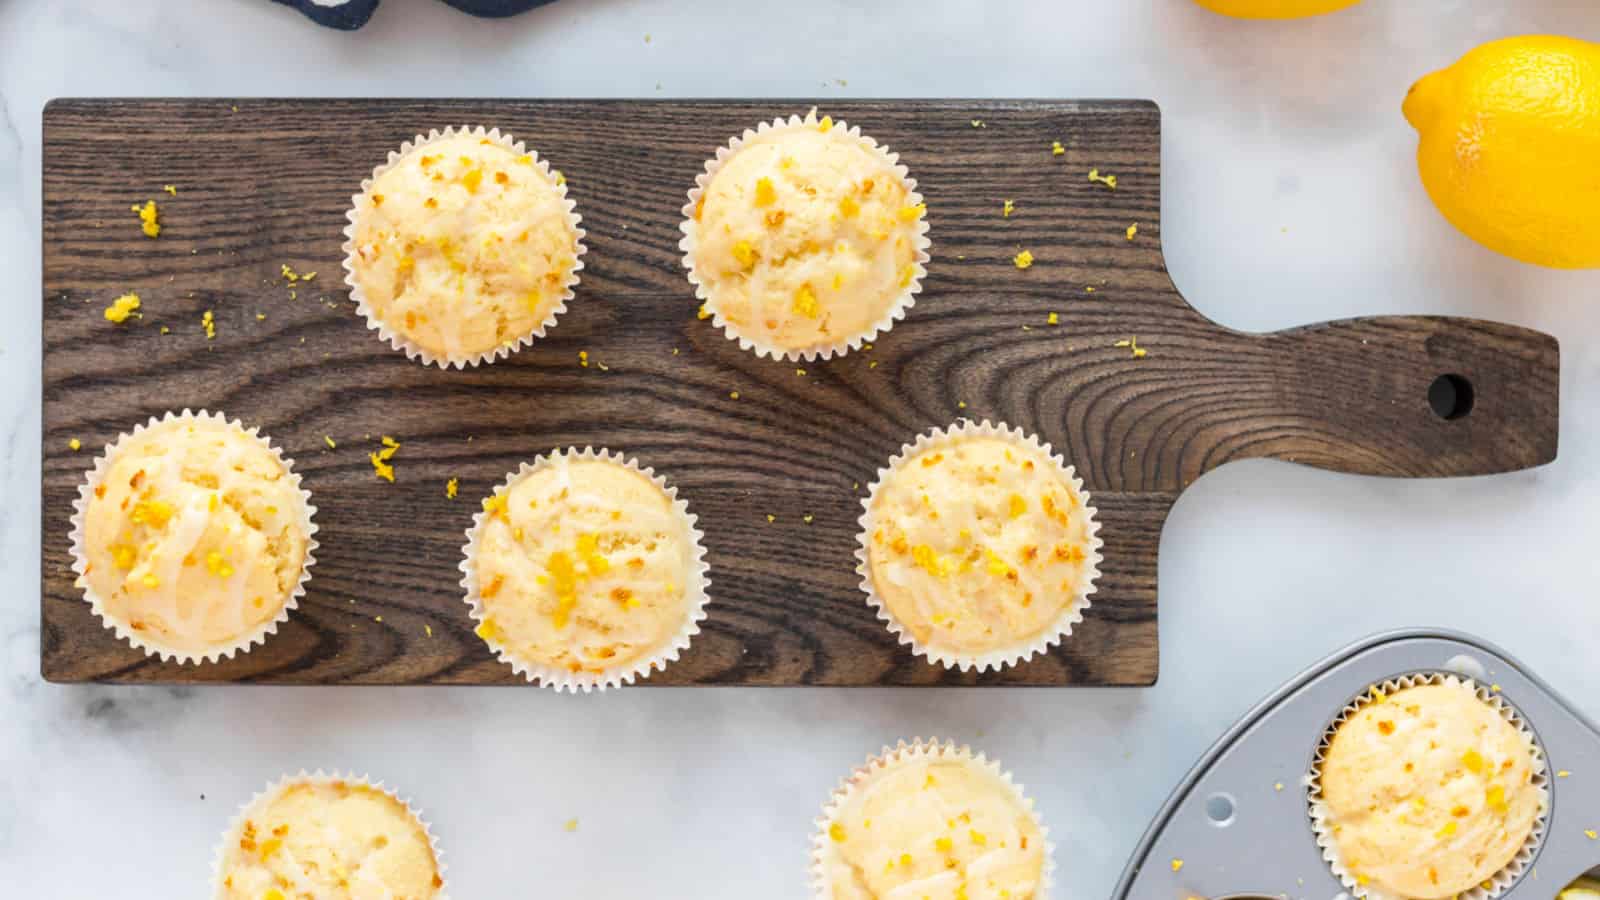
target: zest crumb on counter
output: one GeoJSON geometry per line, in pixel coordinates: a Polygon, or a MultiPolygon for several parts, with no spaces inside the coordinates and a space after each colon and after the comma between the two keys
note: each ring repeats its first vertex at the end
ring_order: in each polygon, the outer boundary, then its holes
{"type": "Polygon", "coordinates": [[[1117,176],[1113,174],[1109,174],[1102,176],[1097,168],[1089,170],[1088,179],[1091,182],[1096,182],[1104,184],[1111,190],[1115,190],[1118,182],[1117,176]]]}
{"type": "Polygon", "coordinates": [[[1125,348],[1130,349],[1133,358],[1143,358],[1147,355],[1147,351],[1137,345],[1137,339],[1135,335],[1133,338],[1116,342],[1114,346],[1118,348],[1125,348]]]}
{"type": "Polygon", "coordinates": [[[104,309],[104,318],[111,322],[119,324],[124,322],[131,316],[139,317],[137,312],[141,305],[141,301],[138,295],[130,292],[117,298],[113,303],[104,309]]]}
{"type": "Polygon", "coordinates": [[[174,197],[177,196],[178,191],[175,185],[168,184],[163,186],[163,191],[174,197]]]}
{"type": "Polygon", "coordinates": [[[1035,259],[1031,251],[1025,249],[1017,253],[1013,258],[1013,262],[1016,268],[1025,270],[1032,266],[1035,259]]]}
{"type": "Polygon", "coordinates": [[[336,449],[337,445],[334,439],[328,435],[324,435],[324,441],[329,449],[336,449]]]}
{"type": "Polygon", "coordinates": [[[1133,241],[1138,232],[1138,227],[1137,223],[1129,225],[1125,232],[1127,241],[1133,241]]]}
{"type": "Polygon", "coordinates": [[[1003,200],[1002,215],[1008,219],[1015,210],[1015,205],[1014,201],[1010,199],[1003,200]]]}
{"type": "Polygon", "coordinates": [[[147,200],[143,206],[135,204],[131,207],[132,211],[138,215],[143,233],[150,238],[157,238],[161,230],[161,226],[159,222],[159,211],[155,200],[147,200]]]}
{"type": "Polygon", "coordinates": [[[68,441],[68,445],[69,449],[75,452],[81,450],[82,444],[80,440],[74,437],[68,441]]]}
{"type": "Polygon", "coordinates": [[[1052,142],[1051,150],[1052,156],[1060,156],[1065,154],[1065,149],[1059,140],[1052,142]]]}
{"type": "Polygon", "coordinates": [[[454,499],[458,496],[459,482],[458,478],[451,477],[447,482],[445,488],[446,497],[450,499],[454,499]]]}
{"type": "Polygon", "coordinates": [[[214,340],[216,332],[213,310],[206,310],[203,314],[201,321],[202,327],[208,340],[214,340]]]}
{"type": "Polygon", "coordinates": [[[1057,312],[1050,312],[1047,317],[1047,324],[1053,326],[1059,325],[1059,316],[1057,312]]]}

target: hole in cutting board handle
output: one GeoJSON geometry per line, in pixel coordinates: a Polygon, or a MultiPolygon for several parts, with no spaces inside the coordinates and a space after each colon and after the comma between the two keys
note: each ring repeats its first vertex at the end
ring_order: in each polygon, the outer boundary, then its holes
{"type": "Polygon", "coordinates": [[[1431,408],[1436,415],[1445,420],[1456,420],[1469,415],[1475,405],[1475,391],[1471,381],[1464,376],[1454,373],[1441,375],[1433,381],[1428,390],[1428,401],[1431,408]]]}

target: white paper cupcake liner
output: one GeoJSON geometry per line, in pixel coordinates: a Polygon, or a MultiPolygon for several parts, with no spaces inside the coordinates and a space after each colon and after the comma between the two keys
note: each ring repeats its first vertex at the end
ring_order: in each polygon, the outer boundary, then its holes
{"type": "Polygon", "coordinates": [[[390,151],[386,162],[374,168],[372,174],[361,182],[361,193],[352,196],[351,207],[346,214],[348,223],[343,230],[346,240],[342,246],[344,279],[369,329],[377,331],[380,338],[411,359],[443,368],[465,368],[499,360],[545,336],[574,297],[584,263],[586,231],[581,227],[581,219],[564,183],[558,183],[548,161],[498,129],[471,128],[463,126],[432,130],[403,143],[398,151],[390,151]],[[535,166],[559,194],[575,237],[575,261],[563,284],[563,292],[542,322],[531,332],[489,350],[467,355],[442,357],[417,345],[379,319],[369,303],[355,276],[356,258],[355,232],[359,215],[359,202],[371,189],[376,180],[408,155],[434,143],[458,136],[484,138],[494,141],[514,154],[531,156],[535,166]]]}
{"type": "Polygon", "coordinates": [[[1546,835],[1550,806],[1546,757],[1537,737],[1518,711],[1498,693],[1470,679],[1446,672],[1421,672],[1392,678],[1370,687],[1344,707],[1325,730],[1314,753],[1311,770],[1305,777],[1308,813],[1316,842],[1331,870],[1353,897],[1369,900],[1406,900],[1383,892],[1369,884],[1363,885],[1341,860],[1329,820],[1330,813],[1322,796],[1321,767],[1336,732],[1353,714],[1377,701],[1376,691],[1388,697],[1402,690],[1423,685],[1452,685],[1470,693],[1498,712],[1518,730],[1530,750],[1532,781],[1539,792],[1540,812],[1522,846],[1510,862],[1486,881],[1457,895],[1455,900],[1493,900],[1514,885],[1528,870],[1546,835]]]}
{"type": "MultiPolygon", "coordinates": [[[[688,612],[678,633],[655,653],[635,661],[632,665],[602,672],[576,672],[517,657],[496,642],[486,641],[499,659],[532,683],[559,691],[586,692],[628,685],[677,660],[700,629],[698,624],[706,619],[710,583],[703,542],[703,532],[697,528],[697,518],[672,486],[652,468],[642,467],[636,461],[606,449],[582,448],[558,449],[522,465],[495,488],[491,496],[501,496],[523,479],[564,459],[582,461],[597,460],[613,463],[643,475],[668,496],[675,513],[684,521],[691,546],[691,563],[684,589],[688,612]]],[[[487,616],[478,587],[476,559],[480,534],[488,513],[480,511],[474,515],[458,569],[464,574],[460,582],[474,623],[481,624],[487,616]]]]}
{"type": "Polygon", "coordinates": [[[981,753],[976,754],[966,745],[958,746],[949,740],[913,738],[909,743],[901,739],[893,748],[887,746],[840,782],[824,806],[813,833],[810,871],[815,900],[835,900],[827,872],[836,855],[835,844],[829,836],[829,826],[837,819],[856,792],[878,775],[900,765],[926,760],[969,762],[997,778],[1007,788],[1038,829],[1043,845],[1043,859],[1038,885],[1033,895],[1034,900],[1046,900],[1051,894],[1055,869],[1054,850],[1048,831],[1023,786],[1015,781],[1010,773],[981,753]]]}
{"type": "Polygon", "coordinates": [[[366,776],[346,775],[336,772],[330,773],[319,770],[310,774],[302,769],[298,774],[286,774],[256,794],[240,808],[225,830],[214,854],[212,866],[212,900],[224,900],[223,869],[229,848],[237,845],[241,837],[245,821],[257,811],[290,787],[303,784],[324,785],[341,782],[351,786],[368,788],[382,793],[400,803],[423,829],[431,848],[437,873],[443,883],[431,900],[448,900],[449,887],[446,875],[446,864],[431,826],[417,807],[381,782],[373,782],[366,776]]]}
{"type": "MultiPolygon", "coordinates": [[[[917,219],[914,238],[914,274],[911,281],[879,320],[866,332],[848,337],[832,345],[795,350],[763,343],[758,336],[742,334],[720,314],[708,287],[696,272],[693,256],[697,241],[697,226],[694,215],[703,193],[723,164],[749,141],[772,132],[818,126],[817,108],[813,107],[804,117],[796,115],[765,122],[730,139],[727,145],[717,149],[715,157],[707,161],[688,195],[679,229],[684,235],[679,244],[688,279],[694,287],[697,299],[703,302],[715,325],[745,350],[767,358],[809,362],[845,354],[877,339],[880,334],[887,333],[915,304],[930,260],[927,215],[917,219]]],[[[907,167],[899,162],[899,155],[861,133],[861,128],[836,120],[828,133],[855,141],[882,159],[901,181],[907,192],[907,205],[918,205],[925,201],[907,167]]]]}
{"type": "Polygon", "coordinates": [[[1071,635],[1074,626],[1082,621],[1084,612],[1091,606],[1090,595],[1096,592],[1103,542],[1098,536],[1100,525],[1090,498],[1074,468],[1037,437],[1002,423],[962,421],[942,429],[933,429],[902,448],[878,473],[862,502],[863,512],[859,521],[856,573],[862,578],[859,585],[877,615],[897,637],[901,644],[909,646],[914,653],[938,665],[982,672],[1001,669],[1045,653],[1071,635]],[[1071,485],[1088,520],[1089,541],[1085,551],[1083,589],[1061,612],[1049,628],[1027,642],[977,655],[958,654],[928,647],[917,640],[894,616],[873,583],[869,556],[871,537],[877,527],[873,511],[877,494],[903,463],[925,451],[978,437],[998,438],[1038,451],[1055,463],[1060,474],[1071,485]]]}
{"type": "Polygon", "coordinates": [[[301,476],[293,470],[293,461],[260,432],[259,427],[245,428],[239,420],[204,410],[193,412],[187,408],[178,413],[168,412],[119,435],[97,456],[74,501],[69,538],[72,570],[76,576],[75,585],[82,590],[94,613],[109,630],[147,655],[184,664],[213,663],[238,653],[247,653],[256,644],[265,642],[289,616],[305,593],[319,544],[315,537],[318,529],[313,520],[316,508],[311,502],[311,492],[301,487],[301,476]],[[255,440],[277,458],[302,498],[302,518],[300,524],[307,541],[300,577],[276,617],[242,636],[236,642],[201,652],[171,648],[142,635],[104,610],[104,599],[91,586],[86,575],[88,564],[85,525],[87,510],[95,488],[105,477],[111,459],[127,441],[156,426],[174,422],[196,422],[226,425],[255,440]]]}

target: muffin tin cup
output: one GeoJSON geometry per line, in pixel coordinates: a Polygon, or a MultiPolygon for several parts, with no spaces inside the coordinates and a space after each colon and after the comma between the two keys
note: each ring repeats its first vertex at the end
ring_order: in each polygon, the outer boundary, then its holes
{"type": "MultiPolygon", "coordinates": [[[[645,476],[671,500],[673,510],[683,521],[691,547],[691,561],[685,588],[687,612],[678,632],[661,646],[659,650],[629,666],[598,673],[578,672],[514,656],[507,648],[485,639],[498,658],[534,684],[560,691],[587,692],[628,685],[677,660],[700,630],[699,623],[705,620],[710,583],[702,533],[697,527],[697,517],[689,512],[686,501],[651,468],[643,468],[634,460],[608,450],[587,448],[555,450],[519,467],[494,489],[492,496],[502,496],[521,480],[564,459],[580,461],[605,460],[645,476]]],[[[460,582],[473,621],[480,624],[488,617],[479,591],[476,561],[479,539],[487,514],[480,509],[467,532],[460,569],[463,576],[460,582]]]]}
{"type": "Polygon", "coordinates": [[[435,864],[436,872],[442,883],[431,900],[448,900],[449,887],[443,855],[431,826],[417,807],[381,782],[373,782],[366,776],[346,775],[318,770],[310,774],[302,769],[298,774],[286,774],[257,793],[241,807],[224,831],[214,855],[212,867],[212,900],[225,900],[223,880],[226,857],[229,848],[236,845],[241,838],[245,821],[260,808],[289,788],[303,784],[324,785],[342,782],[351,786],[368,788],[382,793],[400,803],[411,817],[421,826],[428,840],[435,864]]]}
{"type": "Polygon", "coordinates": [[[344,281],[369,329],[377,331],[380,338],[410,358],[431,366],[462,369],[499,360],[545,336],[573,299],[584,263],[586,231],[581,227],[581,217],[576,211],[576,202],[569,197],[565,184],[558,181],[547,160],[496,128],[462,126],[433,130],[403,143],[398,151],[390,151],[386,162],[374,168],[372,174],[361,182],[361,192],[352,196],[343,233],[346,239],[342,246],[344,281]],[[560,297],[541,323],[532,331],[490,350],[456,356],[441,356],[416,344],[381,320],[370,304],[356,277],[356,256],[355,233],[359,216],[361,199],[369,193],[376,180],[406,157],[434,143],[459,136],[492,140],[514,154],[531,156],[535,167],[559,194],[575,241],[574,265],[565,278],[560,297]]]}
{"type": "Polygon", "coordinates": [[[1166,900],[1173,897],[1355,897],[1356,893],[1327,857],[1318,833],[1315,786],[1330,735],[1351,713],[1374,699],[1371,692],[1456,678],[1482,702],[1488,702],[1525,735],[1533,747],[1535,780],[1542,769],[1543,808],[1517,860],[1489,879],[1490,886],[1461,894],[1512,900],[1543,900],[1596,864],[1595,814],[1600,800],[1600,728],[1516,658],[1476,636],[1440,629],[1407,629],[1373,635],[1332,654],[1295,676],[1241,716],[1194,765],[1153,818],[1110,896],[1112,900],[1166,900]]]}
{"type": "Polygon", "coordinates": [[[1324,734],[1313,757],[1313,764],[1305,779],[1309,815],[1316,842],[1333,873],[1352,896],[1366,900],[1406,900],[1360,882],[1341,860],[1329,820],[1330,813],[1321,795],[1321,765],[1335,733],[1352,716],[1377,700],[1377,692],[1387,696],[1402,690],[1423,685],[1449,685],[1467,692],[1496,711],[1516,728],[1529,750],[1533,783],[1539,793],[1539,810],[1528,836],[1512,860],[1484,882],[1456,895],[1455,900],[1493,900],[1501,895],[1527,871],[1539,849],[1547,827],[1550,802],[1545,755],[1536,737],[1515,709],[1490,688],[1454,674],[1442,672],[1424,672],[1395,677],[1370,687],[1340,710],[1324,734]]]}
{"type": "Polygon", "coordinates": [[[1096,590],[1103,541],[1098,537],[1100,526],[1090,497],[1072,466],[1037,437],[1003,423],[963,421],[924,433],[890,459],[887,467],[879,469],[862,504],[856,556],[859,585],[871,607],[903,645],[908,645],[913,653],[945,667],[983,672],[1002,669],[1044,653],[1071,636],[1074,626],[1081,622],[1096,590]],[[916,639],[896,618],[874,584],[870,563],[871,537],[877,526],[873,508],[879,491],[906,461],[924,452],[974,438],[995,438],[1042,453],[1055,464],[1060,475],[1071,485],[1087,516],[1089,540],[1085,549],[1084,574],[1081,591],[1063,608],[1051,625],[1030,640],[979,654],[964,654],[925,645],[916,639]]]}
{"type": "MultiPolygon", "coordinates": [[[[688,279],[715,325],[744,349],[762,357],[793,362],[824,360],[855,350],[887,333],[915,305],[930,260],[927,215],[917,219],[914,237],[914,274],[912,279],[879,320],[863,333],[852,335],[833,344],[799,349],[785,348],[764,342],[759,336],[740,333],[719,311],[707,286],[696,271],[694,257],[697,241],[696,209],[705,191],[723,164],[748,142],[760,136],[792,129],[815,128],[820,124],[815,107],[803,117],[796,115],[765,122],[730,139],[727,145],[717,149],[715,157],[707,161],[688,195],[679,229],[684,235],[679,244],[688,279]]],[[[923,204],[924,200],[906,166],[899,162],[899,155],[861,133],[860,129],[841,120],[835,122],[829,133],[855,142],[877,156],[896,174],[907,192],[907,205],[923,204]]]]}
{"type": "Polygon", "coordinates": [[[880,773],[903,764],[927,760],[969,762],[990,774],[1003,783],[1039,830],[1043,845],[1043,860],[1038,885],[1032,896],[1038,900],[1044,900],[1051,895],[1055,868],[1054,849],[1048,831],[1023,787],[995,761],[979,753],[975,754],[968,746],[934,738],[925,740],[919,737],[908,742],[901,740],[892,748],[887,746],[841,781],[823,807],[822,814],[814,823],[810,871],[814,900],[835,900],[828,876],[829,867],[835,858],[834,843],[828,834],[829,828],[858,790],[880,773]]]}
{"type": "Polygon", "coordinates": [[[318,529],[313,520],[316,508],[311,502],[311,492],[301,487],[301,476],[293,471],[294,461],[259,433],[259,427],[245,428],[239,420],[230,420],[222,414],[201,410],[195,413],[185,407],[180,413],[168,412],[119,435],[95,458],[74,502],[69,536],[72,571],[76,574],[75,585],[81,589],[93,612],[109,630],[146,655],[183,664],[214,663],[222,659],[249,652],[255,644],[264,643],[290,615],[306,592],[319,543],[315,537],[318,529]],[[86,532],[87,510],[95,488],[101,484],[109,469],[111,459],[127,441],[152,428],[173,423],[202,422],[227,426],[256,441],[279,461],[302,499],[299,525],[306,537],[306,550],[299,577],[276,617],[231,642],[202,651],[173,648],[141,635],[126,623],[109,614],[105,608],[105,600],[90,584],[86,575],[89,565],[86,532]]]}

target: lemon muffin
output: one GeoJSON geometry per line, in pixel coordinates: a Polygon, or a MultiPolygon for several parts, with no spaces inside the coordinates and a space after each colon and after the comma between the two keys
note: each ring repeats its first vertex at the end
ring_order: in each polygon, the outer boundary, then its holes
{"type": "Polygon", "coordinates": [[[690,278],[716,322],[745,347],[766,355],[808,359],[845,352],[891,327],[912,303],[927,261],[925,207],[898,159],[847,126],[812,115],[775,122],[732,142],[732,148],[710,164],[690,197],[683,245],[690,278]]]}
{"type": "Polygon", "coordinates": [[[1336,728],[1316,776],[1324,811],[1318,830],[1326,850],[1359,895],[1382,898],[1449,898],[1484,884],[1510,864],[1528,840],[1544,807],[1545,794],[1537,779],[1540,772],[1531,738],[1464,683],[1451,679],[1404,688],[1384,696],[1381,691],[1336,728]]]}
{"type": "Polygon", "coordinates": [[[82,491],[73,535],[78,585],[110,627],[148,652],[174,656],[184,661],[228,655],[271,632],[294,603],[312,558],[312,509],[289,465],[264,439],[219,415],[184,413],[143,427],[113,443],[82,491]]]}
{"type": "Polygon", "coordinates": [[[218,868],[216,900],[292,900],[306,896],[329,900],[431,900],[442,895],[443,879],[428,830],[403,802],[369,783],[305,776],[289,779],[255,800],[225,839],[218,868]]]}
{"type": "Polygon", "coordinates": [[[467,544],[464,586],[478,622],[477,633],[532,681],[573,689],[628,682],[675,658],[697,629],[705,601],[703,551],[688,508],[659,479],[610,454],[568,451],[546,456],[514,475],[485,502],[467,544]]]}
{"type": "Polygon", "coordinates": [[[1028,657],[1064,635],[1079,621],[1096,577],[1100,543],[1092,509],[1071,470],[1025,434],[983,424],[961,426],[923,438],[881,474],[865,503],[862,557],[863,588],[897,631],[930,659],[948,665],[996,667],[1028,657]]]}
{"type": "Polygon", "coordinates": [[[480,131],[422,137],[374,174],[354,200],[346,262],[348,281],[371,324],[409,354],[431,363],[460,366],[493,359],[543,334],[571,298],[583,250],[575,207],[545,162],[497,132],[480,131]]]}
{"type": "Polygon", "coordinates": [[[818,900],[869,900],[901,898],[944,900],[1003,898],[1026,900],[1048,894],[1049,850],[1044,831],[1027,800],[996,765],[947,744],[903,745],[868,763],[841,790],[824,813],[814,844],[814,879],[818,900]]]}

